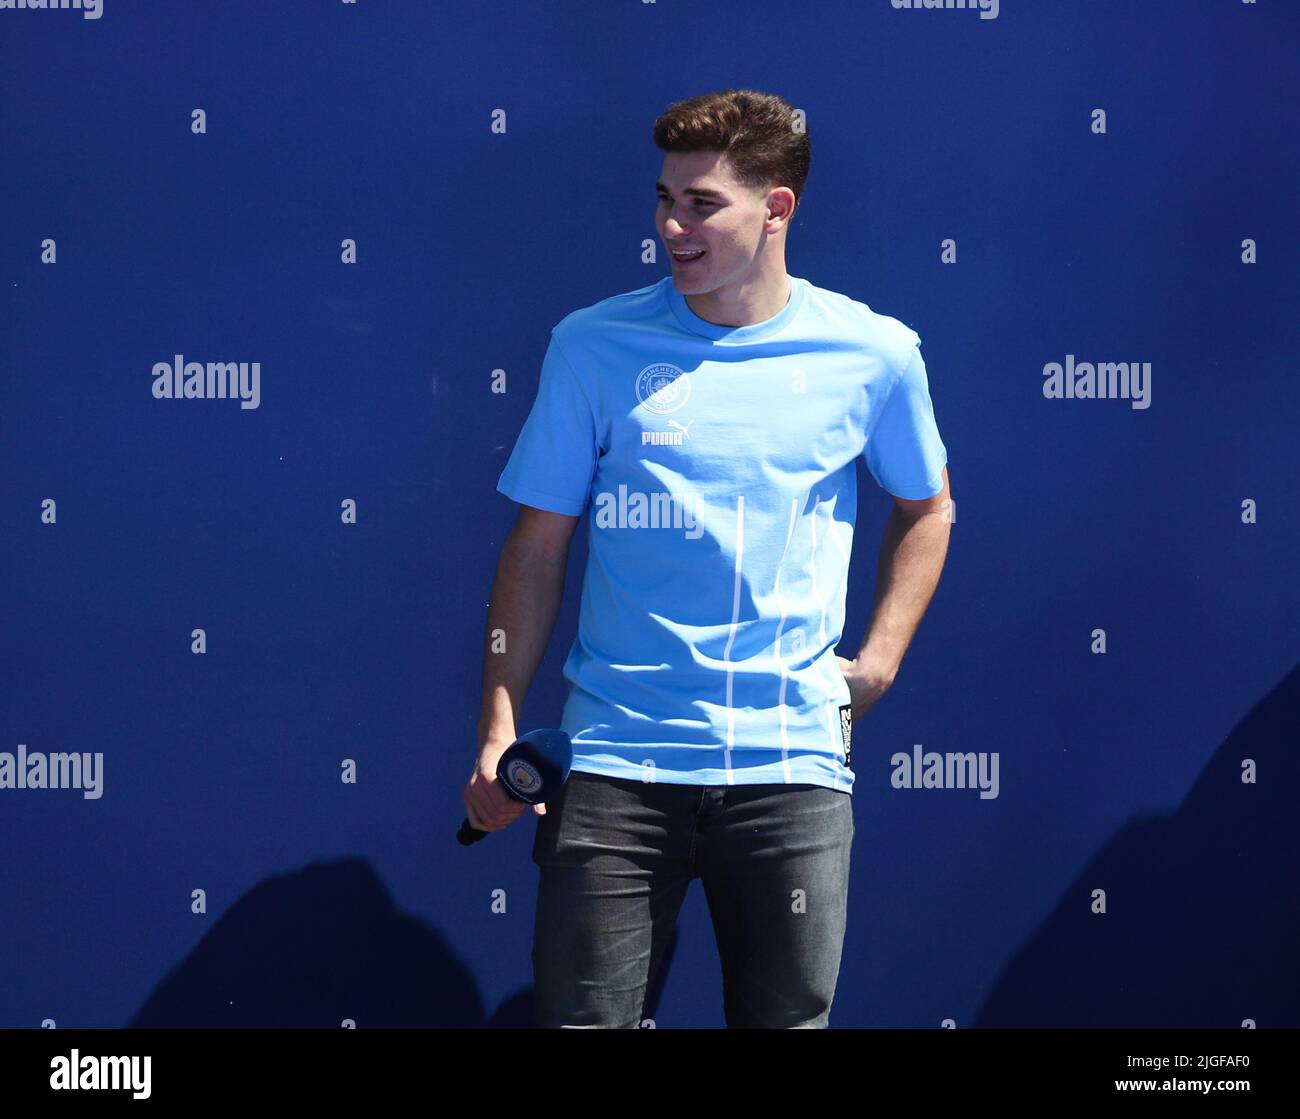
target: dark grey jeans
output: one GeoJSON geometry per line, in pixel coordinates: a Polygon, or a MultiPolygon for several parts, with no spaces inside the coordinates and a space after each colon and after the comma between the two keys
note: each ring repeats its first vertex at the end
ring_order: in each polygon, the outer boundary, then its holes
{"type": "Polygon", "coordinates": [[[697,786],[650,783],[573,771],[537,822],[532,856],[540,871],[533,949],[536,1024],[541,1027],[638,1028],[648,983],[657,972],[688,887],[697,875],[703,882],[722,967],[725,1018],[729,1028],[826,1028],[838,977],[845,931],[851,843],[855,832],[850,794],[811,784],[697,786]]]}

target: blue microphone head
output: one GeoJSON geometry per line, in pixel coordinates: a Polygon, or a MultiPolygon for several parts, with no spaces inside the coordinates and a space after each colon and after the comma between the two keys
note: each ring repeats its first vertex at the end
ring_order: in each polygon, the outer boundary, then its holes
{"type": "Polygon", "coordinates": [[[502,755],[497,766],[497,775],[506,791],[517,800],[530,804],[542,803],[568,779],[572,761],[572,744],[567,732],[557,729],[538,729],[521,736],[502,755]]]}

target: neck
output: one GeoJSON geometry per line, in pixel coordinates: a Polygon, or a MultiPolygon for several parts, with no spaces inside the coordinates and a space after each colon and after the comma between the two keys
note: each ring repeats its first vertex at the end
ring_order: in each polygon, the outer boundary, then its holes
{"type": "Polygon", "coordinates": [[[705,321],[719,326],[740,327],[763,322],[775,316],[785,307],[791,295],[791,282],[782,260],[771,275],[752,276],[736,287],[725,286],[710,292],[684,295],[685,302],[692,312],[705,321]]]}

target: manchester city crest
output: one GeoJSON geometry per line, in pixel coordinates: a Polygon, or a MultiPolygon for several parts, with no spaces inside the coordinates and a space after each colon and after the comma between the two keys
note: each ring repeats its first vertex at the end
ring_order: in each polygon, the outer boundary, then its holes
{"type": "Polygon", "coordinates": [[[669,363],[655,363],[644,368],[637,377],[635,388],[638,401],[650,411],[660,415],[674,412],[683,406],[691,395],[691,380],[683,370],[669,363]]]}
{"type": "Polygon", "coordinates": [[[525,797],[532,795],[539,789],[542,783],[540,774],[534,766],[522,758],[515,758],[508,764],[505,775],[507,783],[513,787],[516,792],[525,797]]]}

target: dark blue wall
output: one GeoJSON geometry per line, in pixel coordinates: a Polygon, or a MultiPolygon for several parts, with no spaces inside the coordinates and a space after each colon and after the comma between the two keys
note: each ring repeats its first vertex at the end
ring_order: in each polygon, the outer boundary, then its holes
{"type": "MultiPolygon", "coordinates": [[[[661,158],[650,125],[671,101],[730,85],[772,90],[806,111],[815,158],[790,241],[789,270],[903,320],[920,333],[958,511],[947,568],[895,686],[855,734],[857,844],[835,1026],[1297,1026],[1296,844],[1300,629],[1295,481],[1300,237],[1296,69],[1300,6],[1281,0],[1002,0],[996,20],[968,11],[895,11],[887,0],[808,4],[754,2],[105,2],[100,20],[72,11],[0,11],[0,603],[0,752],[103,754],[103,791],[0,788],[0,1026],[516,1024],[530,1020],[533,816],[467,851],[454,842],[475,744],[486,599],[514,506],[493,488],[532,399],[549,328],[571,310],[662,277],[666,262],[642,263],[661,158]],[[1000,793],[892,788],[890,756],[924,748],[999,754],[1000,793]],[[185,360],[260,362],[260,404],[153,398],[153,365],[185,360]],[[1043,366],[1073,360],[1151,362],[1151,401],[1045,399],[1043,366]]],[[[647,1009],[661,1027],[722,1025],[720,976],[702,892],[690,893],[666,981],[647,1009]]],[[[855,653],[867,621],[887,499],[865,472],[843,655],[855,653]]],[[[557,723],[586,542],[579,532],[564,609],[520,729],[557,723]]]]}

